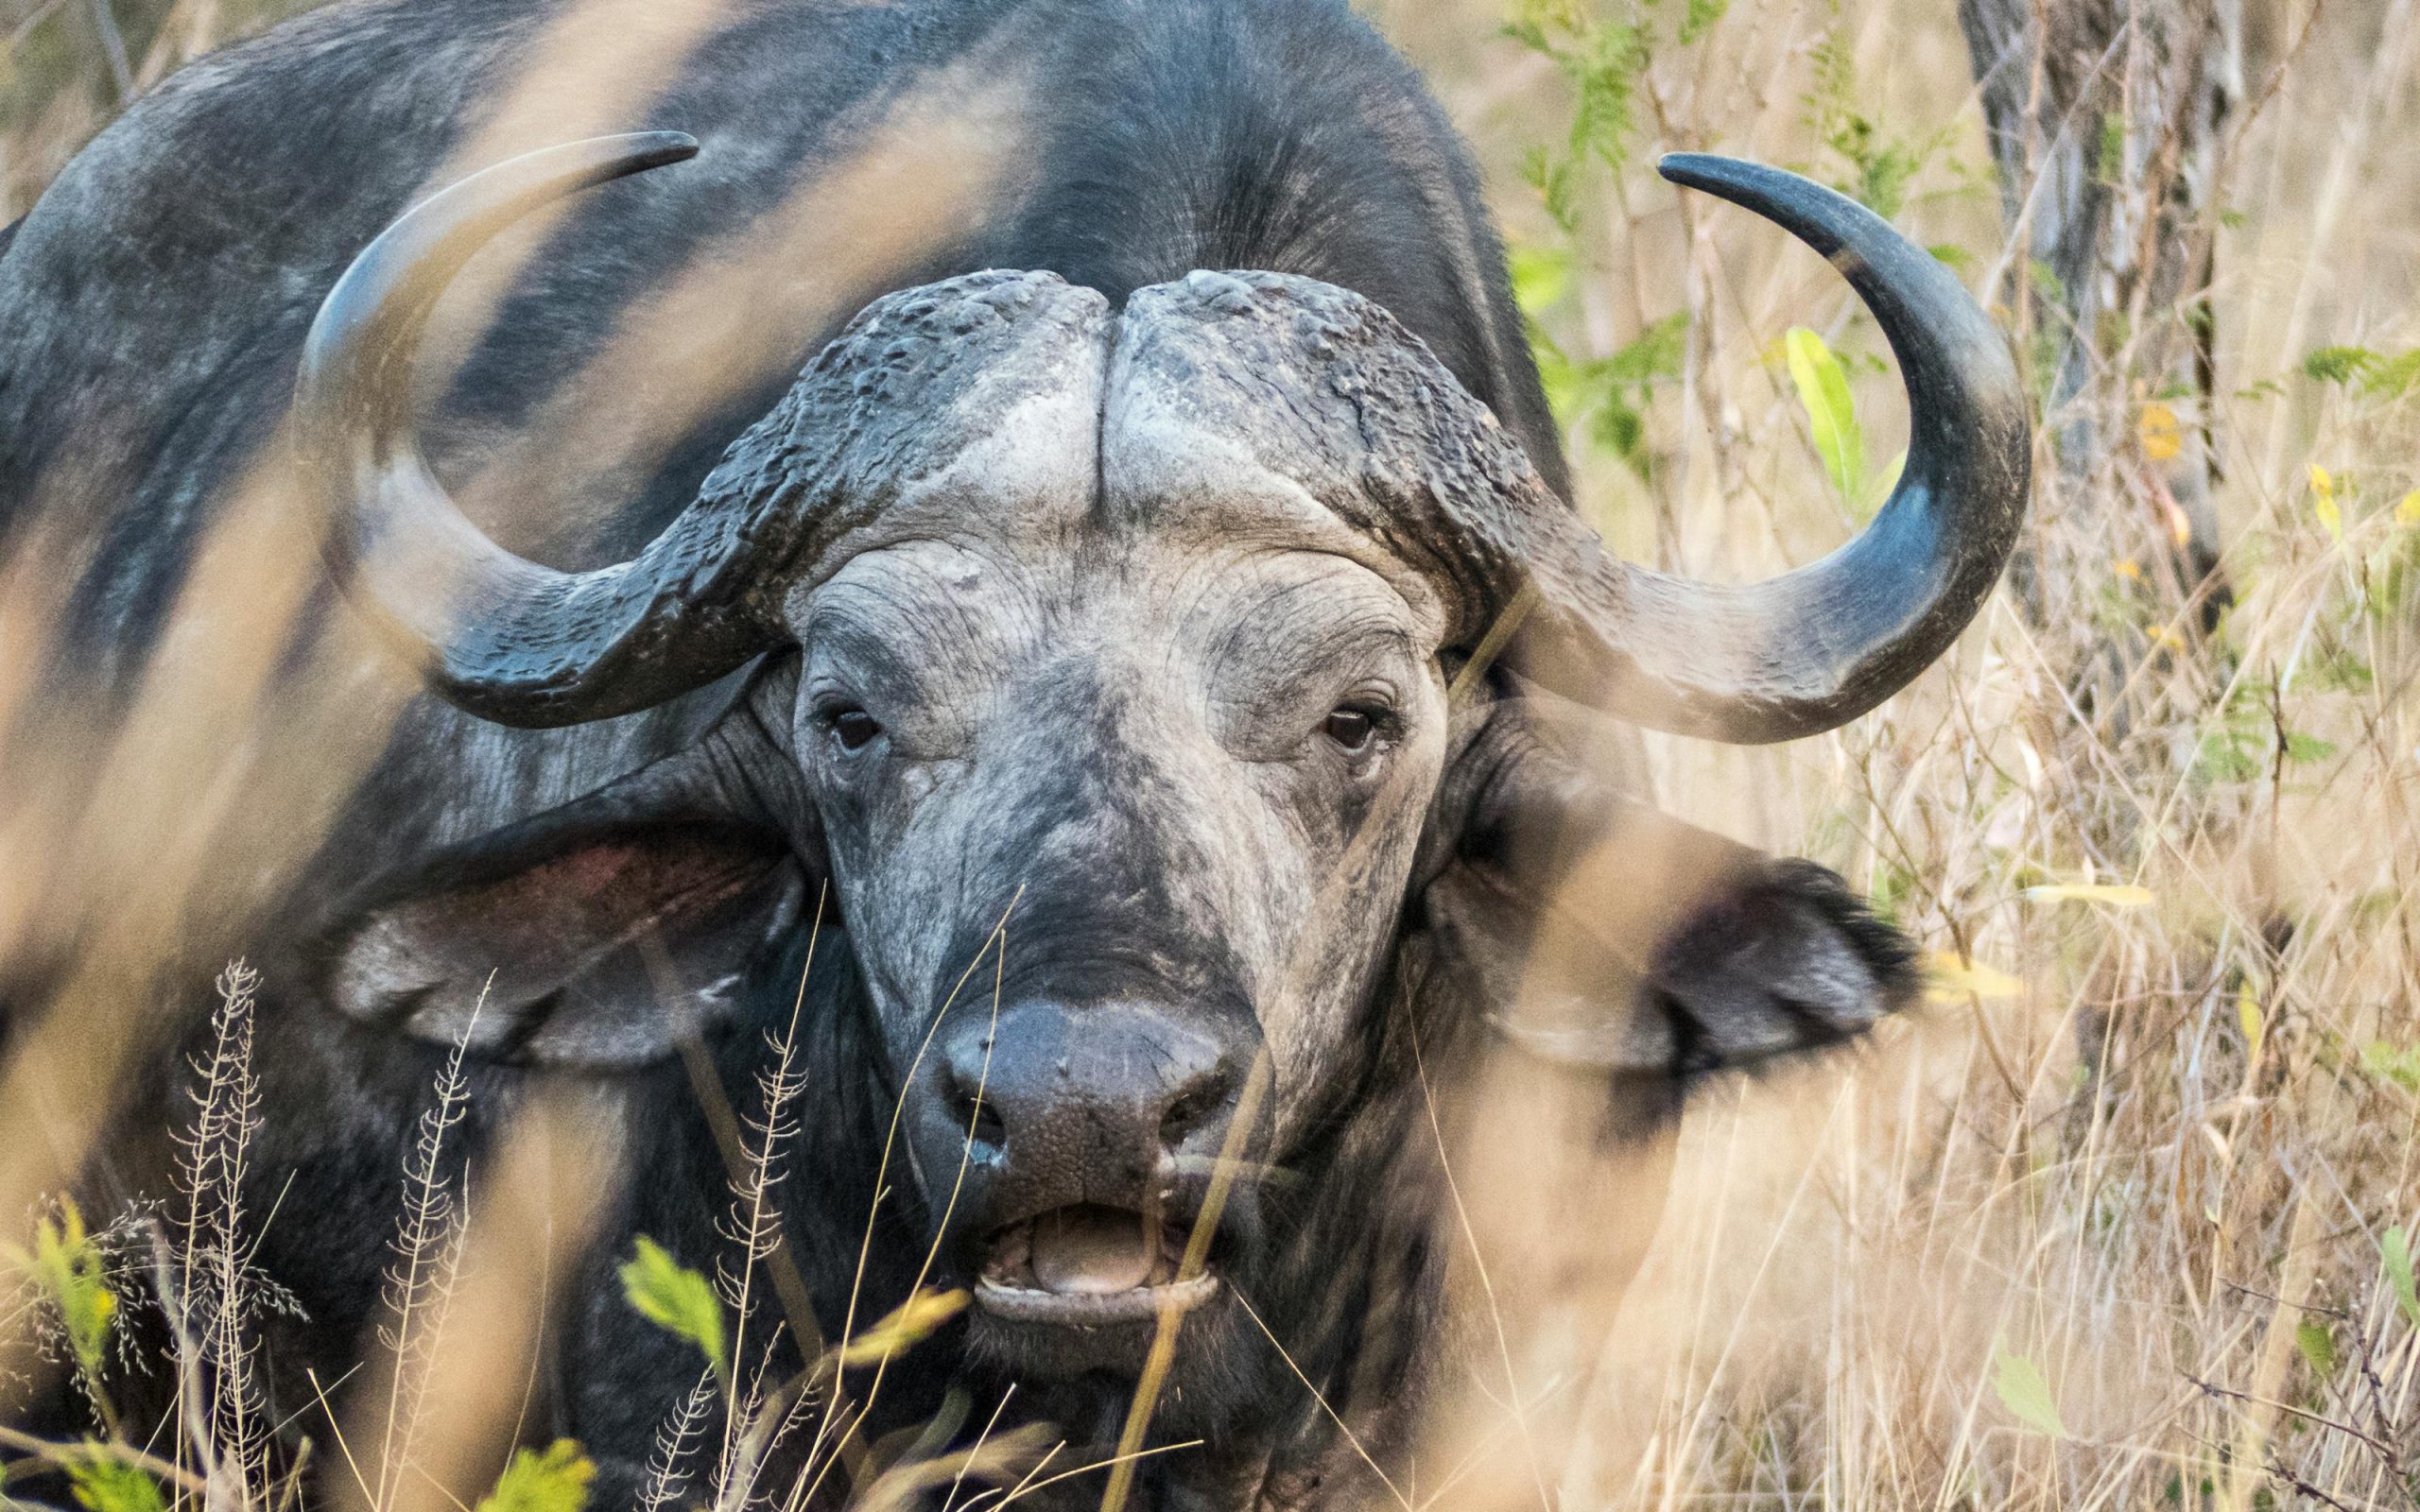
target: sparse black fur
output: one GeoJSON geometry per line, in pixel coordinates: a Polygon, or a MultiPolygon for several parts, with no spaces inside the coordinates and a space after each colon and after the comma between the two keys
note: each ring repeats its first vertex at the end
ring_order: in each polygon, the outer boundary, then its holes
{"type": "Polygon", "coordinates": [[[1807,927],[1833,937],[1872,978],[1864,998],[1874,1015],[1900,1012],[1914,1004],[1921,988],[1916,951],[1903,932],[1882,919],[1834,872],[1810,861],[1785,858],[1753,870],[1737,886],[1716,893],[1659,947],[1651,973],[1650,998],[1680,1026],[1685,1050],[1675,1062],[1685,1083],[1721,1073],[1758,1071],[1803,1051],[1849,1042],[1858,1037],[1865,1023],[1845,1024],[1792,994],[1794,983],[1788,977],[1765,977],[1771,1008],[1798,1023],[1801,1032],[1787,1050],[1752,1057],[1721,1052],[1691,1007],[1691,985],[1716,973],[1723,962],[1755,952],[1761,939],[1788,929],[1807,927]]]}
{"type": "MultiPolygon", "coordinates": [[[[885,270],[864,296],[989,266],[1053,270],[1116,299],[1201,266],[1297,271],[1381,302],[1502,419],[1559,491],[1565,470],[1472,164],[1419,78],[1340,0],[912,0],[880,6],[770,0],[733,9],[668,83],[617,126],[690,130],[706,144],[697,164],[603,188],[573,209],[424,426],[438,469],[467,468],[532,419],[637,298],[680,271],[707,243],[840,163],[878,104],[948,63],[1033,78],[1029,106],[1011,119],[1018,182],[975,233],[885,270]]],[[[101,134],[0,245],[0,546],[53,551],[77,568],[47,676],[54,702],[112,709],[130,697],[197,551],[283,414],[304,329],[347,261],[413,199],[563,5],[558,0],[383,0],[326,9],[178,73],[101,134]]],[[[308,1311],[269,1336],[273,1416],[326,1443],[303,1371],[337,1380],[368,1334],[400,1194],[401,1157],[444,1051],[327,1011],[325,953],[387,903],[501,878],[584,834],[544,816],[692,746],[739,695],[735,683],[596,727],[534,731],[493,728],[426,698],[413,702],[315,856],[219,934],[191,942],[198,961],[250,949],[268,972],[257,1057],[268,1120],[254,1160],[253,1212],[280,1211],[257,1258],[308,1311]]],[[[1427,1208],[1434,1174],[1409,1046],[1442,1078],[1479,1051],[1500,984],[1426,938],[1417,906],[1402,959],[1321,1120],[1250,1209],[1246,1287],[1309,1378],[1361,1412],[1365,1440],[1392,1449],[1420,1409],[1421,1365],[1443,1306],[1427,1208]]],[[[678,1057],[615,1075],[630,1169],[560,1320],[531,1437],[577,1435],[605,1466],[600,1503],[627,1502],[657,1425],[689,1386],[695,1358],[623,1307],[610,1268],[641,1232],[711,1271],[726,1173],[678,1057]]],[[[804,1130],[789,1156],[789,1239],[827,1338],[844,1313],[891,1099],[844,927],[832,917],[809,985],[804,1130]]],[[[1150,1463],[1136,1506],[1239,1505],[1260,1488],[1345,1499],[1359,1473],[1312,1400],[1260,1336],[1238,1326],[1189,1358],[1154,1436],[1206,1436],[1211,1448],[1150,1463]]],[[[1666,946],[1650,998],[1683,1026],[1645,1096],[1664,1119],[1738,1003],[1709,987],[1774,921],[1869,971],[1885,1010],[1912,992],[1909,947],[1822,869],[1785,863],[1718,897],[1666,946]]],[[[710,463],[832,334],[807,333],[778,377],[683,438],[611,518],[560,515],[544,500],[480,521],[504,543],[570,567],[625,558],[689,500],[710,463]]],[[[800,931],[705,1039],[715,1079],[745,1115],[769,1031],[786,1022],[806,945],[800,931]]],[[[129,1095],[130,1117],[90,1182],[99,1197],[159,1192],[185,1061],[164,1049],[129,1095]]],[[[978,1425],[1006,1383],[951,1331],[893,1366],[867,1439],[933,1414],[953,1382],[975,1387],[978,1425]]],[[[717,771],[716,814],[745,813],[752,844],[812,845],[781,763],[752,757],[717,771]]],[[[1021,1394],[1018,1407],[1099,1447],[1114,1438],[1132,1383],[1093,1378],[1021,1394]]],[[[858,1316],[876,1316],[906,1296],[925,1239],[911,1205],[885,1210],[858,1316]]],[[[476,1151],[543,1074],[492,1060],[474,1066],[474,1110],[458,1153],[476,1151]]],[[[1512,897],[1540,890],[1476,845],[1456,872],[1512,897]]],[[[1809,1025],[1808,1043],[1843,1036],[1834,1004],[1800,1005],[1780,983],[1772,1000],[1809,1025]]],[[[77,1427],[71,1402],[9,1409],[49,1434],[77,1427]]],[[[583,986],[570,979],[498,1010],[540,1012],[583,986]]],[[[186,990],[166,1039],[191,1034],[207,994],[186,990]]]]}

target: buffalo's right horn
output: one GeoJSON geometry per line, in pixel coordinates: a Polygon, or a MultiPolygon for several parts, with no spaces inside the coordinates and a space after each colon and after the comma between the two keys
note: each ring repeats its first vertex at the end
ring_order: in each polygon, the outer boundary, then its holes
{"type": "Polygon", "coordinates": [[[1510,652],[1515,663],[1571,696],[1661,728],[1744,744],[1786,740],[1838,728],[1892,696],[1943,654],[1977,612],[2009,559],[2029,496],[2031,441],[2026,395],[2001,335],[1946,268],[1866,207],[1783,170],[1719,157],[1672,154],[1659,164],[1668,180],[1723,197],[1778,224],[1827,258],[1864,301],[1898,358],[1910,407],[1910,442],[1901,480],[1866,530],[1819,561],[1758,584],[1713,584],[1616,564],[1605,558],[1593,533],[1567,510],[1540,511],[1534,522],[1551,527],[1528,544],[1538,604],[1510,652]]]}
{"type": "Polygon", "coordinates": [[[1674,156],[1662,164],[1668,178],[1722,195],[1776,222],[1824,255],[1862,297],[1897,355],[1910,397],[1912,436],[1902,478],[1869,527],[1820,561],[1760,582],[1734,586],[1657,573],[1616,559],[1585,519],[1551,490],[1515,440],[1395,317],[1361,295],[1296,274],[1201,274],[1132,297],[1121,339],[1121,369],[1184,398],[1168,406],[1303,487],[1342,519],[1428,569],[1456,606],[1468,645],[1496,649],[1514,671],[1570,699],[1655,728],[1744,744],[1791,739],[1838,728],[1893,695],[1944,653],[1982,604],[2010,557],[2030,490],[2031,439],[2027,398],[2000,335],[1946,269],[1864,207],[1787,172],[1722,159],[1674,156]]]}

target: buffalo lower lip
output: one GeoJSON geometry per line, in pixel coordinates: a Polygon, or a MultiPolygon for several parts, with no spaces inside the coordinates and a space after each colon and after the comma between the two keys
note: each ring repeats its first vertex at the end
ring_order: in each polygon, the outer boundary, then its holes
{"type": "Polygon", "coordinates": [[[975,1288],[975,1303],[986,1312],[1006,1320],[1073,1326],[1094,1326],[1154,1320],[1164,1313],[1181,1314],[1194,1310],[1216,1296],[1221,1282],[1216,1275],[1204,1274],[1191,1279],[1115,1292],[1071,1294],[983,1280],[975,1288]]]}
{"type": "Polygon", "coordinates": [[[1157,1218],[1131,1209],[1081,1203],[1046,1211],[1001,1229],[993,1236],[975,1295],[977,1306],[996,1317],[1014,1321],[1079,1327],[1147,1321],[1165,1314],[1188,1312],[1213,1297],[1220,1284],[1215,1273],[1184,1274],[1185,1233],[1157,1218]]]}

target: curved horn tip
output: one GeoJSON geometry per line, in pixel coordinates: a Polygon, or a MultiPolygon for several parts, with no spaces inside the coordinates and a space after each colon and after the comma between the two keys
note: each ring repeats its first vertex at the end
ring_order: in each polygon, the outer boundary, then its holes
{"type": "Polygon", "coordinates": [[[1674,181],[1681,181],[1681,176],[1688,172],[1696,163],[1710,155],[1691,152],[1668,152],[1657,158],[1656,168],[1659,175],[1674,181]]]}
{"type": "Polygon", "coordinates": [[[617,139],[627,144],[632,154],[629,162],[633,172],[641,172],[695,158],[702,148],[699,140],[688,132],[673,129],[663,129],[628,133],[617,139]]]}
{"type": "Polygon", "coordinates": [[[1657,173],[1668,180],[1686,187],[1708,189],[1736,181],[1744,175],[1739,170],[1746,170],[1751,174],[1772,171],[1758,163],[1720,155],[1696,152],[1674,152],[1662,155],[1656,163],[1657,173]]]}
{"type": "Polygon", "coordinates": [[[1668,153],[1657,161],[1657,172],[1669,182],[1713,195],[1773,219],[1777,212],[1786,221],[1813,214],[1846,215],[1870,226],[1888,226],[1886,221],[1852,198],[1803,176],[1761,163],[1708,153],[1668,153]]]}
{"type": "Polygon", "coordinates": [[[1743,744],[1795,738],[1840,727],[1902,687],[1945,652],[1988,595],[2014,547],[2029,491],[2031,446],[2026,394],[2003,336],[1950,271],[1869,209],[1834,190],[1773,166],[1709,154],[1672,153],[1656,163],[1663,179],[1737,204],[1776,224],[1832,262],[1857,290],[1896,353],[1910,406],[1910,452],[1898,488],[1866,529],[1822,560],[1753,588],[1714,591],[1678,578],[1599,610],[1605,644],[1629,647],[1643,695],[1632,715],[1660,728],[1743,744]],[[1698,674],[1690,654],[1714,626],[1734,624],[1754,659],[1753,676],[1698,674]],[[1620,622],[1646,615],[1644,629],[1620,622]]]}

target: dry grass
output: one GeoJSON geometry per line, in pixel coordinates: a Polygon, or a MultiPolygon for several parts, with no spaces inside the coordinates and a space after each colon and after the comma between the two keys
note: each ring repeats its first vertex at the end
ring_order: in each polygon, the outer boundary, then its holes
{"type": "MultiPolygon", "coordinates": [[[[1661,799],[1688,816],[1770,849],[1816,854],[1891,904],[1928,948],[1975,964],[1854,1064],[1720,1095],[1692,1114],[1645,1274],[1576,1371],[1484,1384],[1471,1412],[1522,1418],[1560,1396],[1568,1431],[1496,1501],[1531,1505],[1553,1484],[1576,1505],[2094,1508],[2420,1505],[2420,1314],[2385,1258],[2420,1206],[2420,1022],[2415,1022],[2414,602],[2395,585],[2420,537],[2420,401],[2301,375],[2308,352],[2340,343],[2394,354],[2420,345],[2420,161],[2404,152],[2419,116],[2420,22],[2410,0],[2245,0],[2256,108],[2230,160],[2219,241],[2217,436],[2226,481],[2218,500],[2238,606],[2206,646],[2144,552],[2156,538],[2145,460],[2131,441],[2080,480],[2045,462],[2034,529],[2043,559],[2077,564],[2048,624],[1998,599],[1947,667],[1849,730],[1777,750],[1653,743],[1661,799]],[[2152,647],[2129,662],[2124,697],[2079,703],[2076,674],[2106,644],[2152,647]],[[2031,889],[2078,884],[2142,890],[2066,898],[2031,889]]],[[[1635,165],[1585,198],[1574,289],[1547,318],[1575,354],[1616,352],[1674,310],[1694,313],[1685,362],[1642,401],[1652,482],[1608,454],[1582,452],[1583,500],[1627,554],[1705,574],[1756,575],[1811,558],[1849,526],[1822,477],[1774,346],[1790,324],[1813,326],[1849,358],[1878,456],[1896,447],[1898,400],[1872,328],[1824,265],[1738,214],[1686,200],[1635,165]]],[[[1968,252],[1970,287],[2005,261],[1997,207],[1951,0],[1736,0],[1701,43],[1658,52],[1637,102],[1640,149],[1699,146],[1841,174],[1811,128],[1819,44],[1834,40],[1854,67],[1853,99],[1884,136],[1925,148],[1901,226],[1968,252]]],[[[1571,104],[1552,66],[1495,36],[1498,0],[1372,0],[1477,139],[1516,243],[1557,241],[1517,169],[1529,146],[1563,136],[1571,104]]],[[[14,213],[115,100],[113,56],[84,8],[7,0],[17,70],[0,77],[0,219],[14,213]]],[[[139,29],[129,76],[252,13],[181,2],[139,29]]],[[[2078,401],[2130,438],[2148,397],[2121,346],[2078,401]]],[[[768,1190],[742,1182],[742,1248],[757,1263],[768,1190]]],[[[1439,1441],[1502,1442],[1501,1423],[1463,1422],[1439,1441]]],[[[1408,1498],[1445,1486],[1454,1462],[1424,1463],[1408,1498]]],[[[1668,33],[1684,0],[1636,11],[1668,33]]]]}
{"type": "MultiPolygon", "coordinates": [[[[2218,247],[2220,506],[2238,604],[2213,646],[2192,647],[2178,595],[2158,586],[2146,461],[2133,443],[2073,484],[2041,453],[2034,539],[2045,558],[2083,564],[2060,620],[2033,625],[2004,593],[1947,668],[1850,730],[1777,751],[1656,743],[1662,799],[1693,818],[1764,846],[1816,854],[1887,900],[1931,949],[1990,968],[1982,998],[1945,987],[1922,1021],[1893,1026],[1846,1077],[1798,1075],[1693,1112],[1650,1266],[1610,1332],[1568,1486],[1585,1504],[2035,1508],[2420,1504],[2417,1314],[2387,1280],[2381,1246],[2414,1219],[2414,1022],[2413,604],[2394,580],[2413,546],[2419,406],[2298,372],[2310,351],[2342,343],[2398,353],[2417,344],[2412,6],[2249,5],[2253,93],[2274,81],[2233,155],[2218,247]],[[2075,672],[2111,643],[2178,647],[2131,663],[2123,719],[2078,703],[2075,672]],[[2140,905],[2050,898],[2028,889],[2080,882],[2144,888],[2140,905]],[[2342,536],[2328,523],[2310,467],[2325,468],[2342,536]]],[[[1856,357],[1880,346],[1827,268],[1736,213],[1691,206],[1635,168],[1582,234],[1591,284],[1557,314],[1567,344],[1612,352],[1668,311],[1696,308],[1704,347],[1646,409],[1653,487],[1600,455],[1584,462],[1589,502],[1631,553],[1742,576],[1809,558],[1841,529],[1772,345],[1797,322],[1856,357]],[[1717,457],[1706,417],[1736,430],[1717,457]]],[[[1698,49],[1657,58],[1642,146],[1712,148],[1846,174],[1808,131],[1819,43],[1847,40],[1859,108],[1890,137],[1947,140],[1915,178],[1902,227],[1971,254],[1970,287],[2005,254],[1962,45],[1949,3],[1740,4],[1698,49]]],[[[1505,180],[1524,145],[1561,130],[1560,80],[1512,46],[1473,54],[1485,9],[1390,7],[1505,180]]],[[[2131,439],[2147,396],[2121,349],[2078,400],[2131,439]]],[[[1517,186],[1502,194],[1517,236],[1550,234],[1517,186]]],[[[1889,374],[1858,375],[1859,406],[1896,409],[1889,374]]]]}

